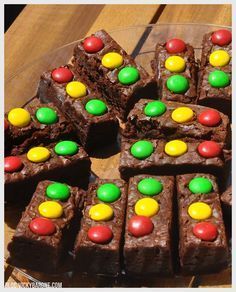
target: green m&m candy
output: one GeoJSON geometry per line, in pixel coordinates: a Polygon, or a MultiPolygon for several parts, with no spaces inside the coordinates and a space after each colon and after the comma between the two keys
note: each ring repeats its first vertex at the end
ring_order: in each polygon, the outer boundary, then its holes
{"type": "Polygon", "coordinates": [[[97,195],[98,197],[101,201],[110,203],[115,201],[120,198],[121,194],[120,188],[118,188],[115,184],[111,183],[104,183],[106,184],[102,184],[97,190],[97,195]]]}
{"type": "Polygon", "coordinates": [[[193,179],[192,179],[189,184],[189,189],[192,193],[197,194],[206,194],[212,191],[213,186],[212,185],[211,181],[209,179],[202,177],[198,177],[193,179]]]}
{"type": "Polygon", "coordinates": [[[145,106],[144,111],[145,115],[151,117],[157,117],[162,115],[166,110],[166,106],[163,102],[159,101],[154,101],[150,102],[145,106]]]}
{"type": "Polygon", "coordinates": [[[152,178],[146,178],[144,179],[143,179],[139,182],[137,187],[139,192],[143,194],[143,195],[154,196],[160,193],[163,189],[162,183],[156,179],[152,178]]]}
{"type": "Polygon", "coordinates": [[[143,140],[139,140],[141,141],[136,142],[132,145],[130,150],[132,155],[136,158],[140,159],[144,159],[148,157],[153,153],[154,149],[153,144],[149,141],[143,140]]]}
{"type": "Polygon", "coordinates": [[[121,84],[126,85],[130,85],[138,81],[140,77],[139,72],[135,67],[125,67],[119,71],[118,75],[118,79],[121,84]]]}
{"type": "Polygon", "coordinates": [[[36,112],[36,117],[38,121],[42,124],[44,124],[48,125],[56,123],[58,120],[58,116],[56,112],[52,109],[48,107],[41,107],[43,108],[39,108],[36,112]]]}
{"type": "Polygon", "coordinates": [[[73,155],[77,153],[79,148],[77,144],[78,143],[76,143],[72,141],[62,141],[58,143],[57,143],[54,149],[56,153],[56,154],[64,156],[69,155],[73,155]]]}
{"type": "Polygon", "coordinates": [[[66,184],[60,183],[51,183],[46,189],[46,196],[50,198],[55,200],[59,200],[63,201],[68,199],[70,195],[70,189],[66,184]]]}
{"type": "Polygon", "coordinates": [[[189,83],[187,78],[181,75],[173,75],[167,79],[167,87],[171,92],[179,94],[185,93],[189,88],[189,83]]]}
{"type": "Polygon", "coordinates": [[[93,99],[89,101],[88,101],[85,106],[86,111],[91,114],[97,116],[103,115],[107,110],[107,108],[106,104],[102,101],[98,99],[93,99]]]}
{"type": "Polygon", "coordinates": [[[209,74],[208,79],[209,82],[212,87],[221,88],[228,86],[230,83],[230,78],[228,74],[223,71],[219,70],[214,70],[216,71],[213,71],[209,74]]]}

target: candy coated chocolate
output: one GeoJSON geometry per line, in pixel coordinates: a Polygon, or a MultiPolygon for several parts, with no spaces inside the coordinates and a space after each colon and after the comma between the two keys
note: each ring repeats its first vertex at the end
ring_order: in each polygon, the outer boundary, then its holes
{"type": "Polygon", "coordinates": [[[216,238],[218,234],[218,231],[216,225],[210,222],[200,222],[195,225],[194,224],[193,230],[193,234],[200,239],[206,241],[214,241],[216,238]]]}
{"type": "Polygon", "coordinates": [[[91,227],[88,231],[88,238],[93,242],[99,244],[106,244],[110,242],[111,241],[113,237],[113,233],[109,226],[104,225],[98,225],[100,226],[95,226],[91,227]]]}
{"type": "Polygon", "coordinates": [[[104,46],[103,42],[100,38],[93,36],[89,36],[91,37],[86,38],[83,43],[83,47],[86,52],[89,53],[95,53],[101,50],[104,46]]]}
{"type": "Polygon", "coordinates": [[[115,201],[119,199],[121,194],[120,188],[119,188],[113,183],[105,183],[101,185],[100,185],[98,189],[97,190],[97,195],[98,197],[101,201],[110,203],[115,201]]]}
{"type": "Polygon", "coordinates": [[[160,116],[165,113],[166,109],[166,105],[163,102],[159,101],[154,101],[147,103],[147,104],[144,109],[145,116],[156,117],[160,116]]]}
{"type": "Polygon", "coordinates": [[[205,141],[201,143],[200,143],[198,147],[198,151],[201,156],[207,158],[211,158],[218,157],[221,153],[222,150],[219,144],[213,141],[205,141]]]}
{"type": "Polygon", "coordinates": [[[45,218],[39,217],[32,220],[29,225],[30,230],[34,233],[41,236],[47,236],[51,235],[56,232],[56,227],[52,220],[45,218]]]}
{"type": "Polygon", "coordinates": [[[59,200],[63,201],[68,199],[70,195],[70,189],[66,184],[60,183],[55,182],[47,186],[46,191],[46,196],[54,200],[59,200]]]}
{"type": "Polygon", "coordinates": [[[64,156],[70,155],[69,156],[75,155],[78,151],[78,144],[76,142],[70,141],[62,141],[58,143],[57,143],[54,149],[56,153],[56,154],[64,156]]]}
{"type": "Polygon", "coordinates": [[[53,70],[52,73],[52,79],[57,82],[60,83],[65,83],[69,82],[73,79],[73,75],[71,71],[68,68],[64,67],[60,67],[58,68],[53,70]]]}
{"type": "Polygon", "coordinates": [[[154,226],[152,221],[149,217],[143,216],[132,216],[128,223],[128,230],[133,236],[138,237],[142,237],[149,234],[153,232],[153,230],[154,226]]]}
{"type": "Polygon", "coordinates": [[[52,109],[48,107],[41,107],[43,108],[39,108],[36,112],[36,117],[39,122],[43,124],[50,125],[56,123],[58,120],[58,116],[56,112],[52,109]]]}
{"type": "Polygon", "coordinates": [[[137,187],[139,192],[143,194],[144,195],[153,196],[158,195],[161,191],[162,193],[163,188],[162,184],[159,180],[149,177],[151,178],[145,178],[140,181],[139,182],[137,187]]]}
{"type": "Polygon", "coordinates": [[[221,30],[216,31],[212,34],[211,39],[213,43],[213,44],[221,46],[224,46],[230,44],[232,40],[232,35],[231,31],[223,29],[219,29],[221,30]]]}
{"type": "Polygon", "coordinates": [[[139,72],[136,67],[125,67],[119,71],[118,75],[118,79],[121,84],[125,85],[129,85],[133,84],[138,81],[140,77],[139,72]]]}
{"type": "Polygon", "coordinates": [[[212,127],[219,125],[219,124],[221,121],[221,117],[218,111],[214,109],[209,109],[204,111],[199,114],[198,119],[199,123],[200,123],[205,126],[212,127]]]}
{"type": "Polygon", "coordinates": [[[131,154],[136,158],[140,159],[144,159],[148,157],[153,153],[154,149],[153,144],[149,141],[142,140],[135,142],[132,146],[130,152],[131,150],[131,154]]]}
{"type": "Polygon", "coordinates": [[[206,194],[211,192],[213,188],[211,181],[209,179],[202,177],[199,177],[192,179],[189,184],[189,189],[192,193],[197,194],[206,194]]]}
{"type": "Polygon", "coordinates": [[[21,170],[23,166],[23,164],[20,158],[16,156],[9,156],[4,158],[4,171],[6,172],[13,173],[11,172],[16,172],[21,170]]]}
{"type": "Polygon", "coordinates": [[[179,53],[183,52],[186,48],[185,42],[184,41],[180,39],[175,38],[173,39],[172,39],[168,41],[167,40],[166,46],[166,50],[170,53],[179,53]]]}

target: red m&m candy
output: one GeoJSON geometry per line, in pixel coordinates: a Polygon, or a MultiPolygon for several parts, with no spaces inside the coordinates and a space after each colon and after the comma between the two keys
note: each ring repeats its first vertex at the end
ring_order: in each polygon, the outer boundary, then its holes
{"type": "Polygon", "coordinates": [[[64,67],[60,67],[58,68],[53,70],[52,72],[52,76],[53,80],[59,83],[64,83],[69,82],[73,79],[73,75],[71,71],[68,68],[64,67]]]}
{"type": "Polygon", "coordinates": [[[221,118],[220,114],[217,110],[213,109],[209,109],[204,111],[199,114],[198,119],[199,123],[203,124],[202,125],[211,127],[216,126],[221,122],[221,118]]]}
{"type": "Polygon", "coordinates": [[[214,32],[211,37],[212,43],[216,45],[222,46],[230,44],[232,40],[232,35],[231,31],[223,29],[221,29],[219,30],[214,32]]]}
{"type": "Polygon", "coordinates": [[[44,236],[53,234],[56,230],[56,227],[53,221],[49,219],[40,217],[39,217],[32,220],[29,225],[30,230],[34,233],[38,235],[40,235],[44,236]]]}
{"type": "Polygon", "coordinates": [[[218,234],[217,228],[216,225],[215,225],[210,222],[198,222],[193,228],[193,234],[200,239],[206,241],[211,241],[215,240],[218,234]]]}
{"type": "Polygon", "coordinates": [[[23,166],[23,164],[20,158],[16,156],[9,156],[4,158],[4,171],[10,173],[20,171],[23,166]]]}
{"type": "Polygon", "coordinates": [[[104,43],[103,42],[100,38],[93,36],[89,37],[84,40],[83,46],[84,50],[88,53],[95,53],[99,51],[104,47],[104,43]]]}
{"type": "Polygon", "coordinates": [[[128,225],[128,230],[133,236],[137,237],[141,237],[149,234],[152,233],[154,226],[152,221],[149,217],[143,216],[134,216],[129,220],[128,225]]]}
{"type": "Polygon", "coordinates": [[[222,149],[221,148],[219,144],[213,141],[205,141],[201,143],[200,143],[198,147],[198,151],[201,156],[207,158],[212,158],[216,157],[220,155],[222,149]]]}
{"type": "Polygon", "coordinates": [[[173,38],[175,39],[172,39],[168,41],[167,40],[166,46],[166,50],[170,53],[180,53],[184,51],[186,47],[185,42],[180,39],[173,38]]]}
{"type": "Polygon", "coordinates": [[[109,226],[97,225],[99,226],[94,226],[89,229],[88,233],[88,237],[92,242],[100,244],[104,244],[109,242],[111,241],[113,237],[113,233],[109,226]]]}

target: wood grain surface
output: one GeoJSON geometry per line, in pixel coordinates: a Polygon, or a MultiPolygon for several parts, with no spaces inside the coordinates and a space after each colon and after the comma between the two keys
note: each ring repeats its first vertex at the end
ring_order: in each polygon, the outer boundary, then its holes
{"type": "MultiPolygon", "coordinates": [[[[109,31],[135,25],[146,25],[152,23],[178,23],[182,22],[199,23],[207,23],[223,25],[231,25],[231,5],[27,5],[5,34],[5,78],[7,79],[17,71],[21,66],[31,62],[42,55],[61,46],[90,34],[99,29],[103,28],[109,31]]],[[[231,279],[231,271],[227,270],[216,275],[204,276],[199,278],[191,277],[176,280],[176,286],[190,287],[230,287],[231,279]]],[[[119,159],[119,153],[115,153],[108,158],[102,159],[92,158],[92,169],[94,173],[104,178],[112,177],[116,178],[119,177],[118,167],[119,159]]],[[[21,215],[22,209],[15,207],[7,206],[5,212],[5,217],[7,224],[5,224],[5,255],[7,256],[6,245],[10,240],[14,232],[15,227],[21,215]]],[[[5,264],[5,280],[7,283],[16,282],[20,283],[28,280],[16,270],[5,264]]],[[[166,287],[175,286],[174,280],[171,281],[163,280],[162,286],[166,287]]],[[[131,50],[129,40],[122,40],[126,43],[125,50],[131,50]]],[[[5,104],[9,106],[12,102],[6,99],[5,104]]],[[[158,286],[158,282],[153,282],[152,287],[158,286]]],[[[21,97],[19,96],[19,102],[21,102],[21,97]]]]}

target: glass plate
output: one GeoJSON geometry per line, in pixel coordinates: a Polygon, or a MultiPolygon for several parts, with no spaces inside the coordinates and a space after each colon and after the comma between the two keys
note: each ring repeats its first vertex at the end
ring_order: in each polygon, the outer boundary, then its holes
{"type": "MultiPolygon", "coordinates": [[[[16,281],[21,282],[27,281],[35,283],[39,282],[42,287],[48,282],[62,282],[63,287],[196,287],[204,283],[209,286],[227,285],[231,285],[231,272],[230,268],[221,272],[216,275],[212,275],[201,277],[184,277],[180,275],[176,275],[172,277],[164,278],[153,277],[133,279],[122,274],[119,278],[111,278],[103,276],[89,277],[85,275],[78,275],[74,274],[70,267],[70,259],[68,259],[68,265],[70,272],[62,273],[55,275],[50,275],[27,270],[27,271],[12,267],[11,275],[16,281]]],[[[210,24],[163,24],[129,27],[109,32],[114,39],[145,68],[148,72],[152,74],[150,63],[154,56],[154,50],[156,42],[164,42],[172,37],[180,38],[194,46],[196,58],[200,59],[202,37],[205,33],[222,28],[232,29],[230,27],[226,27],[210,24]]],[[[42,72],[65,64],[69,61],[73,53],[73,49],[78,40],[57,49],[20,68],[11,76],[5,82],[5,111],[8,111],[11,107],[21,106],[36,94],[39,79],[42,72]]],[[[92,169],[96,175],[102,178],[111,177],[115,178],[119,177],[118,169],[119,154],[117,154],[105,159],[92,158],[92,169]],[[111,164],[111,168],[107,169],[111,164]]],[[[17,214],[18,218],[21,210],[14,209],[13,212],[8,207],[6,218],[9,218],[17,214]]],[[[9,232],[13,233],[16,223],[9,229],[7,219],[6,222],[5,233],[9,232]]],[[[5,236],[5,257],[7,257],[6,246],[9,240],[9,236],[5,236]]]]}

